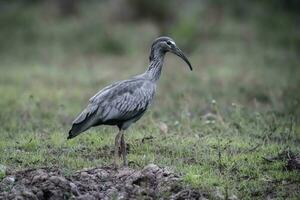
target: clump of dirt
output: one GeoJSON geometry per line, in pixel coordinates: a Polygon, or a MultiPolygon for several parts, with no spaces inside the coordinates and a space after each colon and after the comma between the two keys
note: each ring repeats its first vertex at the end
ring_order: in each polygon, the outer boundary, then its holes
{"type": "Polygon", "coordinates": [[[287,161],[287,162],[286,166],[287,170],[300,170],[300,155],[298,155],[294,153],[289,151],[286,151],[282,153],[282,155],[287,161]]]}
{"type": "Polygon", "coordinates": [[[60,170],[48,168],[34,169],[16,172],[3,179],[0,183],[0,199],[47,199],[51,200],[58,199],[77,199],[83,200],[87,199],[91,200],[96,199],[179,199],[207,199],[208,195],[196,190],[183,186],[181,178],[166,168],[162,168],[151,164],[140,170],[125,168],[115,169],[111,167],[104,167],[81,170],[69,176],[64,176],[60,170]]]}
{"type": "Polygon", "coordinates": [[[290,170],[300,170],[300,155],[288,150],[285,150],[281,152],[276,156],[274,157],[262,157],[267,161],[272,162],[277,160],[286,161],[286,164],[285,169],[290,170]]]}

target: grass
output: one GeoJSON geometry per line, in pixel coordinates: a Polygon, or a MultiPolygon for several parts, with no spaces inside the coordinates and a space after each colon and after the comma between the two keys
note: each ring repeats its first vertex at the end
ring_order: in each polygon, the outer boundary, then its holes
{"type": "MultiPolygon", "coordinates": [[[[285,161],[267,162],[262,157],[275,156],[285,149],[300,154],[299,93],[299,58],[295,50],[279,45],[267,45],[255,37],[246,43],[243,38],[234,35],[244,35],[231,30],[239,30],[243,25],[231,20],[224,25],[224,36],[199,42],[198,48],[188,55],[195,69],[192,73],[176,56],[168,55],[158,87],[158,92],[154,104],[144,117],[126,132],[126,139],[129,145],[129,160],[132,167],[142,167],[150,163],[167,166],[182,174],[185,183],[212,193],[218,191],[225,197],[234,195],[244,199],[275,197],[279,199],[299,199],[300,171],[287,171],[285,161]],[[229,39],[230,30],[235,37],[229,39]]],[[[89,98],[100,89],[113,81],[123,79],[144,71],[147,65],[147,53],[150,43],[138,45],[138,39],[132,39],[136,45],[126,55],[100,55],[80,53],[65,53],[56,44],[50,45],[47,57],[39,55],[39,59],[33,59],[34,53],[30,54],[30,60],[18,55],[13,59],[11,54],[1,61],[0,88],[0,120],[0,177],[4,176],[1,169],[7,168],[15,170],[34,167],[51,166],[59,167],[67,173],[71,173],[79,169],[104,165],[112,163],[113,140],[118,129],[106,126],[94,128],[70,141],[66,140],[71,121],[85,106],[89,98]]],[[[137,30],[146,34],[152,27],[129,25],[135,28],[117,27],[126,31],[128,35],[137,30]]],[[[36,51],[46,45],[39,42],[36,51]]]]}

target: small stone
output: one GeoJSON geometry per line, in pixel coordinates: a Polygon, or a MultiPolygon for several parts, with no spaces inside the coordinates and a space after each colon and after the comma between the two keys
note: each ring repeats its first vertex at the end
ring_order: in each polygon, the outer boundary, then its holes
{"type": "Polygon", "coordinates": [[[59,184],[59,185],[64,187],[67,181],[65,178],[57,176],[53,176],[49,178],[50,181],[57,185],[59,184]]]}
{"type": "Polygon", "coordinates": [[[88,178],[89,176],[89,174],[85,171],[84,171],[80,173],[81,177],[84,178],[88,178]]]}
{"type": "Polygon", "coordinates": [[[50,181],[56,184],[60,183],[59,182],[59,180],[57,176],[51,176],[49,179],[50,181]]]}
{"type": "Polygon", "coordinates": [[[11,177],[13,176],[9,177],[8,176],[7,180],[12,183],[15,182],[15,177],[11,177]]]}
{"type": "Polygon", "coordinates": [[[159,167],[157,165],[153,164],[148,164],[147,166],[143,168],[142,172],[152,171],[155,172],[159,170],[159,167]]]}
{"type": "Polygon", "coordinates": [[[14,183],[15,181],[15,177],[13,176],[9,176],[7,177],[2,180],[2,184],[6,185],[10,185],[14,183]]]}
{"type": "Polygon", "coordinates": [[[117,175],[115,176],[119,179],[121,179],[130,175],[132,172],[129,168],[123,168],[119,170],[117,175]]]}
{"type": "Polygon", "coordinates": [[[34,200],[35,199],[37,199],[36,194],[35,196],[32,192],[28,191],[23,191],[22,194],[24,197],[34,200]]]}
{"type": "Polygon", "coordinates": [[[97,169],[96,171],[95,169],[96,176],[99,178],[103,178],[104,179],[108,177],[109,177],[109,173],[107,171],[99,169],[97,169]]]}
{"type": "Polygon", "coordinates": [[[74,183],[70,182],[71,192],[76,196],[80,195],[79,194],[79,192],[77,187],[74,183]]]}
{"type": "Polygon", "coordinates": [[[217,115],[213,113],[209,112],[207,113],[202,116],[202,119],[204,119],[206,123],[211,123],[209,122],[213,121],[217,120],[217,115]]]}
{"type": "Polygon", "coordinates": [[[43,191],[38,191],[36,194],[37,198],[39,199],[43,199],[44,198],[44,194],[43,191]]]}
{"type": "Polygon", "coordinates": [[[163,122],[159,122],[159,128],[161,133],[166,134],[168,133],[168,128],[167,124],[163,122]]]}
{"type": "Polygon", "coordinates": [[[39,175],[35,175],[37,176],[34,176],[32,180],[32,184],[36,183],[40,180],[40,176],[39,175]]]}

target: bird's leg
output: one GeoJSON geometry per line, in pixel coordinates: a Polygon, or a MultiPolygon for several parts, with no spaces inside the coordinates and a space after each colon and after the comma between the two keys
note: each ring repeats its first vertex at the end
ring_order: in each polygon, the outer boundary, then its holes
{"type": "Polygon", "coordinates": [[[121,149],[123,160],[123,164],[124,166],[128,166],[127,158],[126,155],[127,157],[127,152],[125,138],[124,133],[122,133],[121,140],[121,149]]]}
{"type": "Polygon", "coordinates": [[[123,132],[121,129],[116,136],[115,139],[115,144],[114,159],[114,167],[116,168],[118,167],[118,163],[117,163],[119,159],[119,150],[121,143],[121,137],[123,133],[123,132]]]}

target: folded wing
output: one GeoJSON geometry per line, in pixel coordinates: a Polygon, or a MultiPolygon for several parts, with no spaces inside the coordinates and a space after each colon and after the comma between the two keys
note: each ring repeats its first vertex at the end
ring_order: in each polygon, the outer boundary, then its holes
{"type": "Polygon", "coordinates": [[[89,104],[77,118],[73,122],[72,128],[69,132],[69,139],[74,137],[93,126],[104,124],[117,125],[133,119],[144,113],[147,108],[151,102],[155,91],[154,85],[147,81],[143,79],[132,79],[129,80],[118,82],[106,87],[100,91],[89,100],[89,104]]]}

